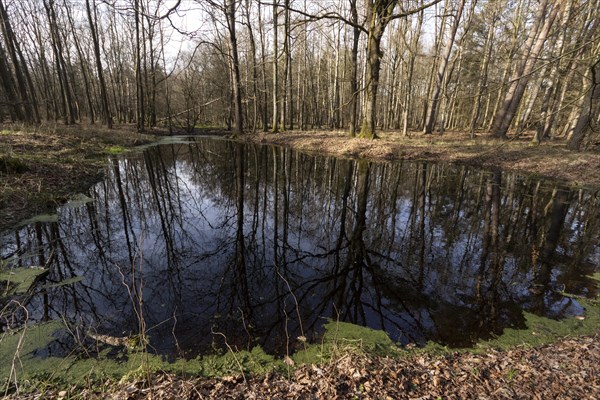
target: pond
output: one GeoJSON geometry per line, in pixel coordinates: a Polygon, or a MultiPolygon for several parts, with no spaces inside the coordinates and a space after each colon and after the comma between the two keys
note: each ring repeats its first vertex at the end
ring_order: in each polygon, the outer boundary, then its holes
{"type": "Polygon", "coordinates": [[[304,341],[319,341],[323,324],[332,319],[383,330],[398,344],[422,344],[433,341],[451,346],[468,346],[502,332],[505,327],[524,328],[524,311],[557,319],[585,313],[576,296],[591,297],[598,295],[597,282],[588,277],[600,269],[600,193],[564,187],[557,182],[463,166],[417,162],[376,163],[306,154],[279,147],[244,145],[219,138],[185,138],[112,160],[104,181],[91,188],[88,194],[58,208],[57,217],[32,221],[0,237],[4,269],[37,266],[48,268],[18,306],[2,316],[2,330],[28,321],[63,320],[72,328],[39,354],[66,352],[83,337],[132,337],[144,331],[152,352],[168,356],[194,357],[227,346],[243,350],[259,345],[272,354],[287,354],[304,341]]]}

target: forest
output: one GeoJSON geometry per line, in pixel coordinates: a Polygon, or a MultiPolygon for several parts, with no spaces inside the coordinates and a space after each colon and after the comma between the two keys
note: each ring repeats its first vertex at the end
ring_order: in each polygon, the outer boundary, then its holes
{"type": "Polygon", "coordinates": [[[451,130],[500,138],[529,131],[535,143],[554,138],[566,139],[570,150],[594,149],[599,143],[600,53],[599,0],[343,0],[0,0],[0,120],[33,124],[51,120],[66,124],[134,124],[139,133],[156,127],[191,132],[200,127],[223,127],[239,135],[245,132],[329,129],[347,131],[349,135],[375,139],[378,130],[394,130],[397,135],[440,134],[451,130]]]}
{"type": "Polygon", "coordinates": [[[600,0],[0,0],[0,395],[16,399],[45,398],[217,399],[234,398],[593,398],[600,387],[600,45],[600,0]]]}

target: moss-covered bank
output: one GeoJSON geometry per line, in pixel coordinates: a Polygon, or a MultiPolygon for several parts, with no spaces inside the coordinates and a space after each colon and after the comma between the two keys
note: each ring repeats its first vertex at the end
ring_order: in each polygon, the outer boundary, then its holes
{"type": "Polygon", "coordinates": [[[526,313],[527,329],[523,330],[508,329],[500,336],[492,340],[479,342],[473,349],[451,349],[431,343],[424,348],[402,348],[393,343],[385,333],[343,322],[331,321],[325,325],[326,330],[320,342],[311,344],[305,343],[304,349],[281,359],[276,359],[257,347],[249,351],[229,351],[188,360],[181,359],[171,362],[153,354],[124,346],[113,346],[100,342],[83,345],[67,357],[56,357],[38,349],[44,349],[62,335],[69,334],[62,322],[56,321],[27,327],[17,332],[4,334],[0,340],[0,372],[3,393],[18,393],[39,392],[49,388],[55,389],[69,386],[72,391],[88,389],[99,390],[110,382],[115,385],[121,382],[142,380],[151,382],[154,376],[161,374],[187,378],[234,377],[241,380],[247,377],[266,376],[272,373],[291,376],[304,365],[321,367],[350,354],[359,354],[365,357],[379,357],[402,359],[420,356],[448,357],[457,353],[481,354],[520,347],[536,348],[569,337],[582,337],[597,334],[600,326],[600,305],[595,301],[581,300],[586,309],[585,316],[556,321],[526,313]]]}

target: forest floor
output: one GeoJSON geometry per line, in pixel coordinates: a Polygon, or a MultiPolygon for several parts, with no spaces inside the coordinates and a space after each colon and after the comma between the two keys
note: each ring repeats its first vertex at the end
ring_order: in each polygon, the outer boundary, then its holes
{"type": "Polygon", "coordinates": [[[126,380],[118,383],[92,388],[82,388],[67,384],[61,388],[49,387],[26,394],[8,396],[7,398],[32,399],[48,398],[59,399],[73,398],[94,399],[342,399],[510,399],[600,399],[600,335],[588,337],[566,338],[555,343],[535,348],[521,346],[508,350],[490,350],[483,354],[460,352],[444,355],[420,354],[400,359],[381,356],[370,356],[350,351],[324,364],[302,366],[285,373],[272,373],[261,376],[232,375],[218,378],[189,377],[157,373],[143,379],[126,380]]]}
{"type": "Polygon", "coordinates": [[[0,127],[0,233],[25,219],[35,215],[55,210],[57,206],[68,200],[71,195],[85,191],[102,178],[108,155],[120,153],[129,148],[156,140],[155,136],[136,134],[134,126],[111,130],[95,126],[51,126],[35,127],[0,127]]]}
{"type": "MultiPolygon", "coordinates": [[[[600,398],[600,336],[568,337],[541,347],[522,346],[502,351],[491,350],[482,355],[465,352],[442,355],[426,354],[400,359],[349,353],[330,363],[296,368],[288,374],[275,373],[264,376],[230,376],[219,378],[195,378],[156,373],[149,379],[112,383],[100,390],[69,387],[47,387],[16,398],[117,398],[122,399],[223,398],[382,399],[417,398],[423,399],[452,398],[600,398]]],[[[81,192],[100,179],[109,155],[121,153],[134,146],[155,141],[164,131],[141,135],[129,127],[109,131],[96,126],[0,129],[0,233],[32,215],[54,209],[74,193],[81,192]]],[[[343,132],[314,131],[246,135],[243,140],[287,146],[304,151],[361,159],[389,161],[399,159],[455,162],[489,168],[497,168],[558,179],[569,185],[600,188],[600,152],[573,153],[566,150],[564,141],[549,141],[532,147],[527,136],[500,141],[481,136],[473,140],[462,134],[451,133],[427,136],[416,134],[411,138],[400,138],[399,134],[383,132],[380,140],[348,139],[343,132]]],[[[200,132],[204,134],[227,134],[223,132],[200,132]]]]}
{"type": "Polygon", "coordinates": [[[486,168],[499,168],[503,170],[535,175],[559,180],[570,186],[586,186],[600,188],[600,145],[592,152],[574,152],[567,150],[565,140],[544,141],[539,145],[531,145],[532,136],[530,132],[504,141],[480,134],[472,140],[467,133],[448,132],[443,135],[436,134],[428,135],[413,132],[412,137],[402,137],[398,131],[378,132],[379,140],[371,140],[354,138],[350,140],[345,132],[327,131],[314,131],[308,132],[292,131],[277,134],[259,133],[247,136],[247,140],[258,143],[267,143],[290,147],[298,150],[342,157],[384,161],[401,160],[399,159],[438,162],[450,162],[486,168]]]}

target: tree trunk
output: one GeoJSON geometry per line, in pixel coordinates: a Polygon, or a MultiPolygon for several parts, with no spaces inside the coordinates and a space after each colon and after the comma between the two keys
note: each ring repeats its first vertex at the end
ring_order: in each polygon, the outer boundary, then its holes
{"type": "Polygon", "coordinates": [[[261,78],[262,86],[261,90],[262,94],[261,99],[261,110],[263,129],[264,133],[268,131],[268,113],[267,94],[268,90],[266,69],[267,67],[266,55],[265,46],[265,36],[263,33],[263,26],[261,12],[261,5],[259,2],[257,9],[259,35],[260,39],[261,51],[261,78]]]}
{"type": "Polygon", "coordinates": [[[591,79],[591,85],[587,91],[583,105],[576,124],[568,143],[568,148],[573,151],[581,151],[585,139],[594,132],[597,132],[594,125],[598,123],[597,119],[600,114],[600,59],[597,59],[595,63],[590,67],[591,79]]]}
{"type": "Polygon", "coordinates": [[[412,92],[414,68],[423,22],[424,12],[420,12],[418,15],[416,28],[412,33],[411,42],[410,40],[409,56],[406,80],[406,87],[402,115],[402,136],[408,136],[408,121],[410,105],[412,101],[412,92]]]}
{"type": "Polygon", "coordinates": [[[83,80],[87,103],[88,105],[89,113],[88,117],[90,121],[90,124],[95,125],[95,115],[93,97],[89,75],[88,76],[89,70],[84,62],[85,58],[83,54],[82,48],[75,29],[75,25],[69,4],[64,0],[63,0],[63,4],[69,23],[70,30],[72,35],[79,60],[79,64],[83,80]]]}
{"type": "Polygon", "coordinates": [[[62,100],[62,115],[67,126],[75,123],[75,113],[72,95],[70,88],[69,81],[66,69],[66,63],[64,60],[63,53],[62,42],[58,28],[54,6],[54,0],[45,0],[43,1],[48,19],[51,38],[51,42],[54,55],[56,68],[58,76],[62,100]]]}
{"type": "Polygon", "coordinates": [[[113,123],[110,109],[108,97],[101,58],[100,46],[96,29],[95,16],[96,5],[94,1],[94,16],[92,16],[92,12],[90,4],[90,0],[86,0],[86,10],[92,38],[95,60],[99,83],[102,109],[102,119],[104,124],[111,130],[113,123]]]}
{"type": "Polygon", "coordinates": [[[466,0],[460,0],[453,23],[451,28],[449,37],[446,42],[442,50],[440,63],[435,78],[435,83],[431,100],[424,127],[424,134],[430,134],[433,132],[439,105],[439,99],[442,88],[451,51],[454,44],[456,34],[460,21],[466,0]]]}
{"type": "Polygon", "coordinates": [[[361,131],[359,137],[364,138],[372,139],[376,138],[376,112],[377,96],[381,63],[381,52],[380,48],[383,29],[378,29],[372,25],[372,29],[370,29],[368,38],[366,71],[367,75],[366,90],[366,95],[363,120],[361,131]]]}
{"type": "Polygon", "coordinates": [[[498,17],[498,12],[502,5],[500,7],[494,6],[498,3],[492,5],[493,8],[490,26],[488,28],[488,32],[484,46],[483,53],[484,53],[477,85],[477,90],[475,106],[471,115],[470,130],[470,137],[474,138],[481,112],[483,94],[487,88],[489,63],[490,62],[494,39],[495,27],[498,17]]]}
{"type": "Polygon", "coordinates": [[[251,64],[252,72],[252,87],[253,109],[253,113],[252,132],[255,132],[257,124],[258,110],[258,72],[257,55],[255,38],[253,29],[252,29],[250,13],[251,5],[250,0],[245,0],[245,9],[246,11],[245,16],[248,33],[249,37],[250,47],[250,54],[252,65],[251,64]]]}
{"type": "Polygon", "coordinates": [[[273,72],[272,82],[273,86],[272,88],[273,106],[272,133],[278,133],[278,119],[279,115],[278,106],[278,88],[279,84],[278,79],[278,10],[279,0],[273,2],[273,58],[272,62],[273,72]]]}
{"type": "Polygon", "coordinates": [[[357,0],[349,0],[350,5],[351,19],[353,26],[352,30],[353,34],[352,38],[351,59],[350,86],[351,97],[350,108],[350,122],[349,133],[350,137],[356,137],[357,121],[358,117],[357,113],[358,109],[358,51],[360,35],[360,31],[358,23],[357,0]]]}
{"type": "Polygon", "coordinates": [[[285,58],[284,63],[284,74],[282,107],[280,117],[280,125],[282,130],[286,130],[288,125],[290,129],[293,129],[293,105],[292,64],[290,34],[290,0],[284,0],[284,54],[285,58]]]}
{"type": "Polygon", "coordinates": [[[143,28],[140,23],[141,20],[140,15],[140,7],[139,0],[134,0],[134,7],[135,31],[135,43],[136,47],[135,52],[135,70],[136,92],[136,127],[138,132],[141,133],[145,131],[145,101],[142,68],[142,61],[141,48],[142,44],[141,37],[141,31],[143,28]]]}
{"type": "Polygon", "coordinates": [[[515,72],[511,85],[508,90],[501,108],[496,115],[492,127],[492,135],[499,138],[505,138],[515,116],[530,78],[530,75],[534,68],[540,52],[545,42],[550,29],[556,17],[562,6],[562,1],[558,1],[554,6],[546,18],[546,9],[553,6],[548,4],[548,0],[543,0],[539,6],[533,25],[526,43],[524,47],[526,50],[519,66],[515,72]]]}
{"type": "Polygon", "coordinates": [[[3,88],[8,101],[12,99],[15,102],[10,105],[9,111],[12,121],[24,121],[26,120],[22,102],[18,100],[16,87],[12,73],[5,61],[6,57],[3,47],[0,42],[0,86],[3,88]]]}
{"type": "MultiPolygon", "coordinates": [[[[27,87],[27,79],[25,75],[25,70],[27,67],[18,56],[20,52],[18,43],[15,36],[7,13],[3,1],[0,0],[0,21],[7,51],[13,67],[17,85],[12,85],[15,92],[19,93],[19,103],[23,110],[23,121],[28,122],[38,122],[39,118],[37,109],[34,105],[33,98],[34,93],[29,93],[27,87]]],[[[10,80],[6,82],[10,83],[10,80]]]]}
{"type": "Polygon", "coordinates": [[[241,82],[239,64],[238,50],[235,23],[236,0],[228,0],[226,4],[226,14],[229,32],[229,40],[231,57],[230,61],[233,93],[234,111],[234,117],[235,125],[234,134],[243,134],[243,117],[242,110],[241,87],[241,82]]]}
{"type": "Polygon", "coordinates": [[[368,36],[367,49],[366,72],[366,98],[364,104],[364,111],[362,127],[359,137],[372,139],[376,138],[376,116],[377,112],[376,108],[381,66],[381,59],[383,55],[381,49],[381,41],[386,27],[389,22],[397,1],[391,0],[367,0],[367,6],[368,36]]]}

